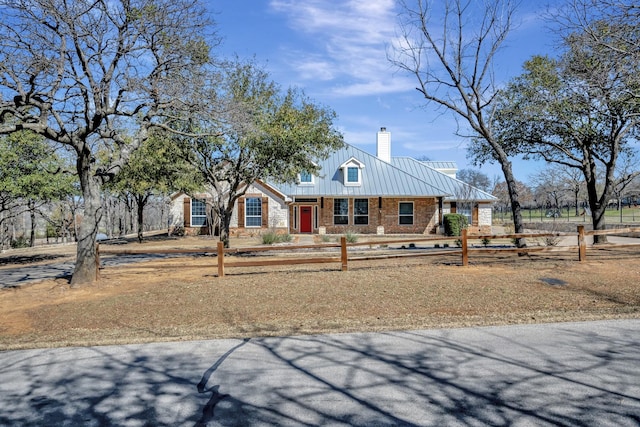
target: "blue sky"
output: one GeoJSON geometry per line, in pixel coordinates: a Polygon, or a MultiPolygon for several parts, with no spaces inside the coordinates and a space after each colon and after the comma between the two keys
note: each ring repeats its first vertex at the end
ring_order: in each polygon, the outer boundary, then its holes
{"type": "MultiPolygon", "coordinates": [[[[375,154],[375,136],[380,127],[386,127],[392,137],[392,155],[417,157],[426,156],[433,160],[454,160],[460,169],[475,168],[467,158],[466,140],[455,135],[456,123],[452,114],[436,110],[434,106],[425,106],[413,78],[394,69],[387,59],[387,51],[397,35],[397,11],[394,0],[223,0],[211,4],[219,33],[224,39],[221,52],[226,55],[238,54],[242,58],[253,57],[268,70],[272,78],[284,88],[296,85],[317,103],[327,106],[338,113],[337,127],[344,135],[346,142],[375,154]]],[[[516,18],[518,26],[510,35],[496,65],[496,73],[504,81],[520,73],[523,62],[535,54],[553,53],[553,39],[541,16],[546,9],[542,2],[524,2],[516,18]]],[[[524,181],[543,168],[543,164],[514,160],[514,171],[517,179],[524,181]]],[[[492,178],[504,178],[498,165],[487,165],[479,169],[492,178]]]]}

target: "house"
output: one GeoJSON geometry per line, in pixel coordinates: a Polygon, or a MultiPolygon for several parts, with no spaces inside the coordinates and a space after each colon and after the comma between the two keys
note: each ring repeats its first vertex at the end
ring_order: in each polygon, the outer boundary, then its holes
{"type": "MultiPolygon", "coordinates": [[[[278,229],[291,233],[342,234],[346,232],[388,234],[431,234],[439,232],[445,213],[462,213],[468,217],[472,232],[491,233],[492,205],[496,198],[455,178],[456,166],[454,162],[423,162],[410,157],[391,157],[391,135],[384,127],[377,134],[377,156],[347,144],[319,164],[319,173],[300,173],[296,183],[254,182],[236,206],[230,227],[239,231],[278,229]]],[[[172,225],[177,228],[183,226],[188,233],[199,233],[207,223],[206,194],[193,195],[177,194],[172,199],[172,225]]]]}

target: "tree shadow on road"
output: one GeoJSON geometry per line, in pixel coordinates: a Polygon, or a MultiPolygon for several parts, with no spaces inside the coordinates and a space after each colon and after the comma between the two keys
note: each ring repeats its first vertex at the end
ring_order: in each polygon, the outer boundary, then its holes
{"type": "Polygon", "coordinates": [[[601,321],[598,331],[590,331],[588,322],[581,328],[570,328],[564,324],[523,326],[516,328],[487,328],[268,338],[167,343],[145,345],[31,350],[0,353],[0,426],[73,425],[223,426],[270,425],[335,425],[354,426],[493,425],[582,426],[605,425],[633,426],[640,424],[640,337],[634,328],[601,321]]]}

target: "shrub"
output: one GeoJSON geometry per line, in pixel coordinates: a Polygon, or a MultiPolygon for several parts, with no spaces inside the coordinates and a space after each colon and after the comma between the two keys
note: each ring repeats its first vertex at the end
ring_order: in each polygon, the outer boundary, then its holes
{"type": "Polygon", "coordinates": [[[262,244],[273,244],[278,243],[289,242],[292,240],[292,236],[289,234],[280,234],[274,231],[267,231],[261,235],[262,244]]]}
{"type": "Polygon", "coordinates": [[[546,246],[556,246],[560,243],[561,239],[561,237],[557,236],[547,236],[545,237],[544,238],[544,242],[546,246]]]}
{"type": "Polygon", "coordinates": [[[53,238],[58,237],[58,234],[56,229],[53,225],[49,224],[47,224],[46,227],[46,237],[49,238],[53,238]]]}
{"type": "Polygon", "coordinates": [[[12,240],[10,244],[11,248],[15,249],[20,248],[26,248],[30,246],[30,243],[28,239],[24,236],[19,236],[14,240],[12,240]]]}
{"type": "Polygon", "coordinates": [[[487,247],[490,243],[491,241],[492,240],[486,237],[484,237],[481,239],[481,243],[482,243],[484,247],[487,247]]]}
{"type": "Polygon", "coordinates": [[[283,234],[280,234],[280,242],[282,242],[286,243],[291,242],[293,238],[294,237],[287,233],[283,234]]]}
{"type": "Polygon", "coordinates": [[[467,217],[461,214],[445,214],[443,218],[444,222],[445,235],[450,236],[460,236],[462,229],[466,228],[468,225],[467,217]]]}
{"type": "Polygon", "coordinates": [[[350,231],[346,231],[348,232],[345,235],[347,244],[348,243],[356,243],[358,240],[358,235],[350,231]]]}

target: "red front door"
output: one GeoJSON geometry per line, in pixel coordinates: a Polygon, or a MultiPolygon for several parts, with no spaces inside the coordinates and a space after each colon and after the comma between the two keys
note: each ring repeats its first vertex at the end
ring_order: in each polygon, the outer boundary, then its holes
{"type": "Polygon", "coordinates": [[[309,206],[302,206],[300,209],[300,233],[312,233],[312,208],[309,206]]]}

